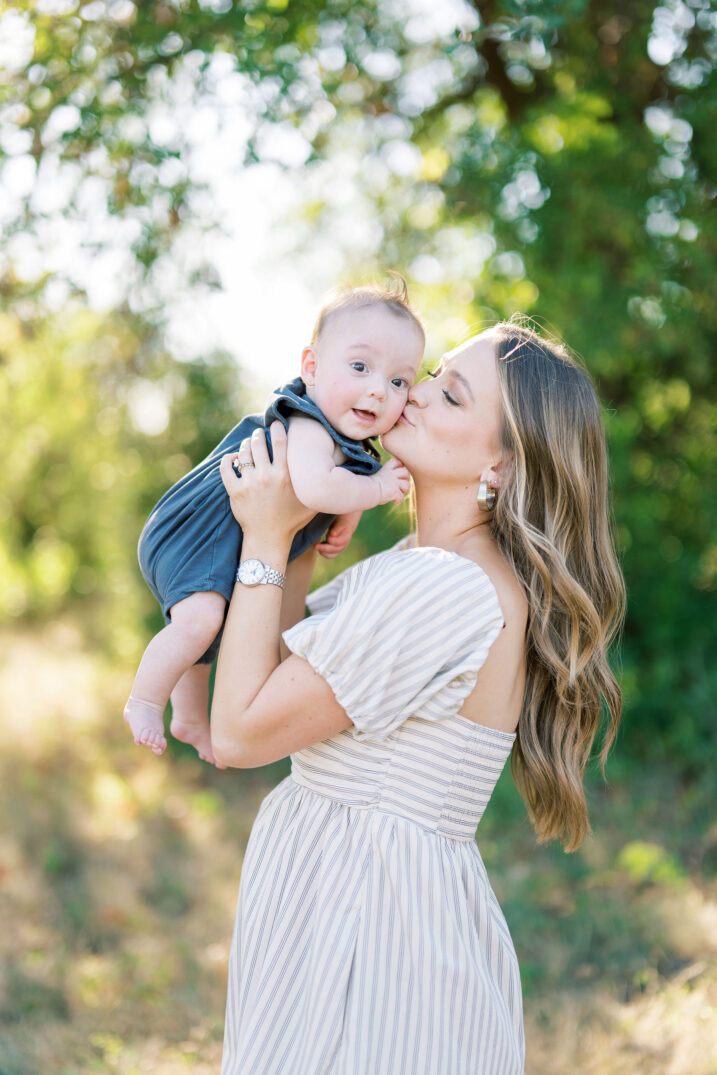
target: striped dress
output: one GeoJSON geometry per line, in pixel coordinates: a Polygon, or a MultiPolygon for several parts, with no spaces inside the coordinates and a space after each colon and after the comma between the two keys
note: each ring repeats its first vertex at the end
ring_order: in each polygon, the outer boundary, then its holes
{"type": "Polygon", "coordinates": [[[475,842],[475,831],[516,737],[476,724],[458,713],[504,621],[497,595],[486,573],[472,561],[437,548],[392,549],[359,563],[308,597],[313,615],[284,634],[287,645],[327,680],[352,722],[352,728],[292,755],[292,772],[263,800],[245,852],[230,963],[222,1075],[522,1075],[524,1055],[520,978],[514,947],[475,842]]]}

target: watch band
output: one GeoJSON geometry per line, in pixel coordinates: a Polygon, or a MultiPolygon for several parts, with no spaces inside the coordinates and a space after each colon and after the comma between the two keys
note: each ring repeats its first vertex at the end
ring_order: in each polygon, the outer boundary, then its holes
{"type": "Polygon", "coordinates": [[[273,584],[278,586],[282,589],[285,587],[286,575],[277,570],[266,565],[266,572],[262,582],[264,584],[273,584]]]}
{"type": "Polygon", "coordinates": [[[274,584],[283,590],[285,587],[286,575],[262,561],[253,557],[239,563],[234,581],[250,587],[265,584],[274,584]],[[262,577],[252,577],[251,572],[262,568],[262,577]]]}

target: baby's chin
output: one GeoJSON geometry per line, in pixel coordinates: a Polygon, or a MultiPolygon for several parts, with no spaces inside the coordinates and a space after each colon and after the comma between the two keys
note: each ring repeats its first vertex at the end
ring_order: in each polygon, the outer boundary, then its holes
{"type": "Polygon", "coordinates": [[[374,438],[380,438],[382,442],[387,437],[391,435],[396,428],[403,411],[401,410],[392,419],[384,419],[376,425],[376,428],[370,433],[365,435],[374,438]]]}
{"type": "Polygon", "coordinates": [[[390,437],[390,436],[396,427],[397,419],[391,426],[387,427],[385,422],[379,424],[379,426],[372,432],[365,434],[365,438],[378,438],[383,443],[386,437],[390,437]]]}
{"type": "Polygon", "coordinates": [[[392,427],[380,434],[380,440],[381,446],[385,448],[388,452],[392,454],[391,443],[393,438],[392,435],[397,428],[395,423],[392,427]]]}
{"type": "Polygon", "coordinates": [[[345,423],[332,423],[337,432],[347,439],[357,441],[362,441],[375,438],[379,436],[378,430],[373,427],[361,428],[358,423],[352,424],[344,422],[345,423]]]}

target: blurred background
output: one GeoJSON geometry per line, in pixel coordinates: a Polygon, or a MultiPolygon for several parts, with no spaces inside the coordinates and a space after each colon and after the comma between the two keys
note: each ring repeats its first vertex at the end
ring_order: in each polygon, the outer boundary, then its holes
{"type": "MultiPolygon", "coordinates": [[[[428,360],[487,322],[523,310],[582,354],[599,388],[609,437],[618,539],[628,587],[629,613],[617,663],[625,693],[624,722],[604,782],[596,770],[588,778],[594,833],[575,855],[537,843],[506,772],[479,831],[479,844],[513,935],[523,974],[529,1075],[717,1072],[717,823],[715,807],[716,350],[717,14],[708,0],[489,0],[141,0],[0,1],[0,421],[4,456],[0,489],[0,692],[4,713],[0,770],[0,1075],[217,1071],[221,1049],[226,963],[243,848],[261,797],[288,771],[288,762],[252,772],[216,772],[179,743],[161,760],[133,747],[120,716],[138,657],[161,621],[136,567],[136,538],[154,501],[277,383],[292,377],[326,288],[401,270],[428,327],[428,360]]],[[[348,553],[318,570],[321,580],[407,531],[404,509],[368,512],[348,553]]]]}

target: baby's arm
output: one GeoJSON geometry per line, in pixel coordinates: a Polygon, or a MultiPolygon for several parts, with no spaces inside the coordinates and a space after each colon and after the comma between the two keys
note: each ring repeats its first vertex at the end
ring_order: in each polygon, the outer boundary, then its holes
{"type": "Polygon", "coordinates": [[[392,459],[373,475],[357,475],[337,465],[335,454],[336,445],[328,431],[316,419],[300,416],[290,418],[287,445],[287,460],[294,491],[301,502],[318,513],[341,514],[362,510],[392,501],[402,502],[410,482],[407,470],[397,461],[392,459]]]}

